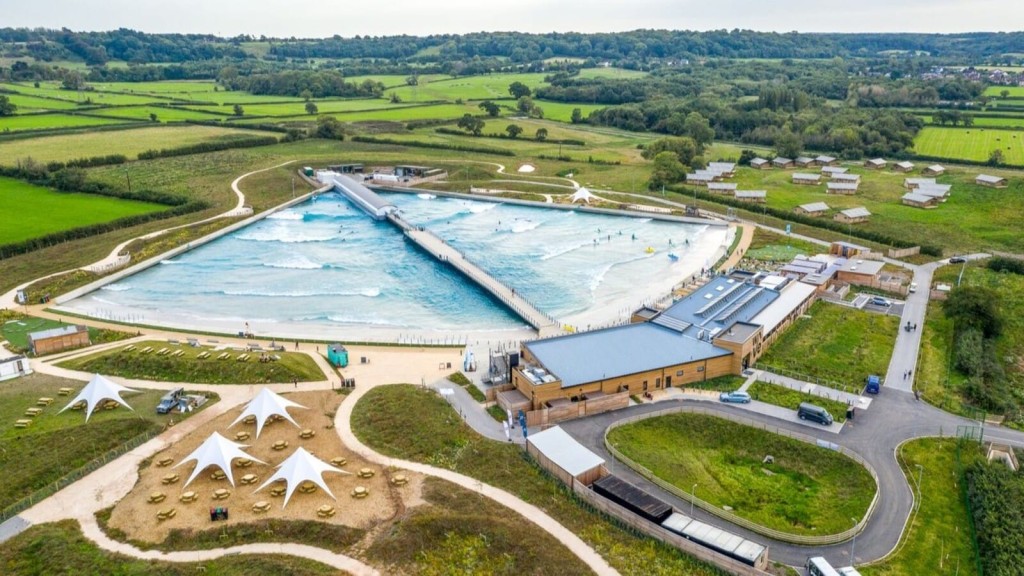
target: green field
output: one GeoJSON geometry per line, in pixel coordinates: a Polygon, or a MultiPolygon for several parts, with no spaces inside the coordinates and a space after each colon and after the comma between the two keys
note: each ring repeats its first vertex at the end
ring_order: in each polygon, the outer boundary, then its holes
{"type": "Polygon", "coordinates": [[[84,103],[88,101],[95,105],[124,105],[143,104],[155,102],[167,102],[169,99],[150,96],[102,92],[91,90],[74,91],[61,89],[59,83],[41,83],[39,89],[30,84],[11,83],[0,84],[0,87],[19,93],[27,95],[42,96],[61,99],[73,102],[84,103]]]}
{"type": "MultiPolygon", "coordinates": [[[[66,322],[11,313],[0,315],[0,338],[7,341],[10,349],[18,353],[26,353],[29,349],[28,334],[39,331],[69,326],[66,322]]],[[[92,344],[97,344],[116,341],[131,337],[133,335],[123,332],[89,327],[89,338],[92,344]]]]}
{"type": "Polygon", "coordinates": [[[793,534],[820,535],[840,533],[852,527],[852,519],[861,520],[877,490],[874,481],[867,470],[840,453],[766,431],[707,415],[679,413],[651,418],[611,429],[607,441],[630,459],[652,471],[654,475],[688,493],[696,483],[695,496],[716,506],[730,506],[735,514],[764,526],[793,534]],[[774,464],[764,464],[765,455],[774,456],[774,464]]]}
{"type": "Polygon", "coordinates": [[[814,303],[807,313],[811,318],[797,320],[771,347],[757,363],[784,370],[849,386],[858,386],[871,374],[882,375],[886,373],[897,333],[900,317],[873,313],[819,301],[814,303]]]}
{"type": "MultiPolygon", "coordinates": [[[[984,95],[991,97],[999,98],[1001,92],[1005,90],[1009,91],[1010,98],[1024,98],[1024,87],[1014,86],[990,86],[985,90],[984,95]]],[[[1006,68],[1002,68],[1000,69],[1007,70],[1006,68]]]]}
{"type": "MultiPolygon", "coordinates": [[[[1017,128],[1024,128],[1024,116],[1015,116],[1008,115],[1000,117],[974,117],[974,127],[1017,128]]],[[[925,122],[931,123],[933,119],[929,116],[921,116],[925,122]]]]}
{"type": "Polygon", "coordinates": [[[17,105],[16,114],[23,114],[43,111],[62,110],[71,110],[78,109],[80,106],[72,102],[61,100],[16,94],[5,94],[11,103],[17,105]]]}
{"type": "Polygon", "coordinates": [[[987,161],[992,151],[998,149],[1002,150],[1005,162],[1009,164],[1024,164],[1024,134],[1002,130],[986,130],[982,128],[946,128],[929,126],[922,129],[915,139],[914,144],[915,152],[922,155],[950,158],[982,163],[987,161]]]}
{"type": "MultiPolygon", "coordinates": [[[[29,139],[6,141],[0,140],[0,164],[13,165],[19,160],[30,157],[39,162],[63,161],[109,154],[123,154],[131,158],[146,150],[187,146],[204,142],[214,142],[232,139],[249,138],[258,133],[249,130],[204,126],[184,126],[164,127],[141,124],[139,128],[109,132],[94,132],[45,136],[29,139]]],[[[122,173],[123,180],[124,166],[116,168],[122,173]]]]}
{"type": "MultiPolygon", "coordinates": [[[[912,517],[894,554],[879,564],[857,567],[862,576],[918,576],[924,574],[939,576],[953,576],[975,574],[975,556],[969,529],[970,519],[957,477],[956,456],[956,441],[949,439],[918,439],[902,445],[899,451],[900,464],[916,497],[918,478],[920,482],[920,508],[912,517]]],[[[976,445],[968,443],[963,448],[964,466],[978,457],[976,445]]]]}
{"type": "MultiPolygon", "coordinates": [[[[343,122],[386,121],[392,121],[397,122],[414,120],[435,119],[457,119],[466,113],[475,114],[481,113],[479,109],[472,105],[446,104],[439,105],[402,107],[385,110],[376,110],[320,114],[332,116],[343,122]]],[[[277,120],[297,121],[301,120],[314,121],[316,117],[305,114],[302,116],[282,117],[277,120]]],[[[268,119],[241,120],[242,122],[253,123],[266,123],[268,119]]]]}
{"type": "Polygon", "coordinates": [[[809,256],[822,252],[827,248],[806,241],[788,236],[767,231],[761,228],[757,228],[754,233],[753,239],[744,256],[754,260],[779,262],[792,260],[796,255],[804,255],[809,256]]]}
{"type": "Polygon", "coordinates": [[[209,113],[201,108],[187,109],[180,107],[140,106],[130,106],[128,107],[113,107],[96,109],[90,112],[92,114],[114,118],[149,121],[151,114],[156,114],[158,122],[181,122],[191,120],[220,120],[226,117],[209,113]]]}
{"type": "MultiPolygon", "coordinates": [[[[318,109],[316,115],[308,115],[305,109],[306,103],[301,101],[291,103],[243,105],[245,116],[306,116],[313,120],[318,115],[343,112],[349,112],[375,110],[391,111],[411,104],[392,104],[386,99],[356,99],[354,100],[320,100],[314,101],[318,109]]],[[[232,106],[210,107],[196,107],[190,109],[212,111],[227,114],[232,114],[232,106]]]]}
{"type": "Polygon", "coordinates": [[[60,192],[8,178],[0,178],[0,223],[0,244],[13,243],[64,230],[115,220],[123,217],[166,210],[167,206],[95,195],[60,192]]]}
{"type": "Polygon", "coordinates": [[[395,93],[404,101],[417,102],[441,100],[452,101],[458,99],[469,100],[502,99],[512,99],[507,87],[514,82],[519,81],[533,89],[544,85],[545,73],[532,73],[530,74],[500,74],[466,77],[438,81],[416,86],[404,86],[388,90],[387,94],[395,93]]]}
{"type": "Polygon", "coordinates": [[[535,104],[543,110],[545,119],[553,120],[561,122],[570,122],[573,109],[579,108],[584,119],[588,117],[591,112],[607,107],[604,105],[569,103],[536,100],[535,104]]]}
{"type": "Polygon", "coordinates": [[[97,126],[129,122],[126,120],[113,119],[64,114],[42,114],[40,115],[17,115],[0,118],[0,133],[31,130],[40,130],[97,126]]]}
{"type": "MultiPolygon", "coordinates": [[[[511,444],[484,439],[467,426],[447,402],[433,391],[410,385],[390,385],[373,388],[355,405],[352,420],[353,431],[361,441],[376,450],[392,456],[422,462],[461,473],[506,490],[540,508],[597,550],[613,567],[625,576],[638,576],[651,574],[699,576],[722,575],[722,571],[702,563],[674,548],[636,534],[581,505],[562,484],[525,458],[521,448],[511,444]]],[[[494,572],[466,569],[465,574],[489,574],[494,572]]]]}
{"type": "Polygon", "coordinates": [[[102,352],[61,362],[60,366],[74,370],[147,380],[220,384],[254,384],[322,381],[327,378],[313,360],[306,354],[291,352],[272,352],[280,359],[272,362],[259,362],[260,352],[251,353],[247,361],[237,361],[244,352],[236,350],[216,350],[212,348],[170,344],[165,341],[147,341],[135,344],[135,350],[127,351],[122,348],[107,352],[102,352]],[[210,357],[198,360],[197,355],[204,352],[210,353],[210,357]],[[230,357],[222,360],[217,358],[225,351],[230,357]],[[160,349],[167,349],[168,353],[159,356],[160,349]],[[153,348],[149,354],[142,351],[147,347],[153,348]],[[171,356],[178,351],[183,352],[179,357],[171,356]]]}
{"type": "Polygon", "coordinates": [[[648,72],[611,67],[601,67],[599,68],[586,68],[580,70],[578,77],[583,79],[592,78],[632,79],[641,78],[648,76],[648,72]]]}
{"type": "Polygon", "coordinates": [[[147,94],[164,95],[174,97],[184,94],[214,92],[217,85],[215,81],[205,80],[197,80],[195,81],[169,81],[147,82],[92,82],[88,84],[98,90],[138,94],[147,94]]]}

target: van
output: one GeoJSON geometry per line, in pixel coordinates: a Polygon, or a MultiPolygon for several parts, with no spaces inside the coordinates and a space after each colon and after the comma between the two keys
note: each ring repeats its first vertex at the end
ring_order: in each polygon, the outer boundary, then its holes
{"type": "Polygon", "coordinates": [[[809,403],[804,402],[799,405],[798,412],[798,417],[802,420],[809,420],[814,421],[826,426],[830,426],[833,422],[833,418],[827,410],[819,406],[809,403]]]}
{"type": "Polygon", "coordinates": [[[881,380],[879,376],[875,375],[871,375],[867,377],[865,390],[867,393],[878,394],[880,391],[881,380]]]}
{"type": "Polygon", "coordinates": [[[174,388],[162,397],[156,409],[157,414],[167,414],[177,405],[179,400],[184,394],[184,388],[174,388]]]}

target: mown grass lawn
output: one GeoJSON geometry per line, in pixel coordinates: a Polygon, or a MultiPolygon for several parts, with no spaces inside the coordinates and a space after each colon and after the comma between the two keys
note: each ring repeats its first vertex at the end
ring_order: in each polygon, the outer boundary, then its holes
{"type": "Polygon", "coordinates": [[[792,260],[797,255],[811,256],[826,251],[826,247],[788,236],[767,231],[761,228],[756,228],[752,241],[744,256],[755,260],[780,262],[792,260]]]}
{"type": "Polygon", "coordinates": [[[847,405],[843,402],[805,393],[782,386],[762,381],[756,381],[747,390],[753,399],[775,405],[791,409],[797,411],[801,402],[809,402],[824,408],[831,414],[836,422],[845,422],[847,405]]]}
{"type": "Polygon", "coordinates": [[[781,368],[815,378],[858,387],[869,374],[885,376],[897,334],[900,317],[863,311],[818,301],[808,311],[809,318],[800,318],[774,343],[758,363],[774,369],[781,368]]]}
{"type": "Polygon", "coordinates": [[[795,534],[818,535],[838,533],[848,529],[865,514],[876,490],[875,483],[867,470],[841,454],[821,447],[707,415],[678,413],[651,418],[615,428],[608,435],[608,441],[625,455],[653,472],[656,476],[688,492],[696,484],[695,496],[717,506],[730,506],[737,515],[771,528],[795,534]],[[774,464],[763,463],[767,455],[774,456],[774,464]]]}
{"type": "MultiPolygon", "coordinates": [[[[510,444],[483,439],[463,423],[461,417],[435,392],[410,385],[391,385],[374,388],[355,406],[352,422],[353,430],[361,441],[381,452],[395,457],[419,461],[465,474],[509,491],[545,511],[596,549],[615,568],[625,575],[676,574],[698,576],[723,573],[716,568],[703,564],[675,549],[636,535],[580,506],[562,484],[525,459],[522,449],[510,444]]],[[[476,549],[477,545],[470,541],[468,548],[476,549]]]]}
{"type": "Polygon", "coordinates": [[[213,576],[248,576],[254,574],[285,574],[299,576],[324,576],[337,574],[337,570],[311,560],[283,555],[261,555],[229,556],[211,561],[182,563],[134,559],[102,550],[83,535],[77,522],[71,519],[58,522],[33,526],[0,546],[0,565],[6,575],[15,576],[62,574],[90,574],[152,576],[189,576],[201,573],[213,576]]]}
{"type": "MultiPolygon", "coordinates": [[[[27,316],[14,312],[5,312],[0,315],[0,337],[7,341],[11,350],[18,353],[25,353],[29,350],[28,337],[29,333],[56,328],[70,326],[71,323],[43,318],[27,316]]],[[[89,338],[92,345],[120,340],[132,337],[129,333],[111,330],[99,329],[89,327],[89,338]]]]}
{"type": "Polygon", "coordinates": [[[74,396],[58,396],[58,390],[63,387],[71,387],[76,395],[86,383],[37,373],[0,383],[0,479],[0,508],[5,507],[83,466],[108,451],[137,436],[160,431],[169,420],[181,421],[181,414],[156,415],[155,407],[165,392],[160,390],[143,390],[138,393],[127,393],[122,397],[131,410],[123,406],[112,410],[97,410],[86,423],[83,412],[70,410],[58,413],[74,396]],[[24,411],[35,406],[40,397],[54,398],[53,403],[43,409],[42,414],[33,418],[29,428],[19,429],[14,427],[15,421],[26,417],[24,411]]]}
{"type": "MultiPolygon", "coordinates": [[[[895,554],[882,562],[871,566],[859,566],[858,570],[865,576],[917,576],[925,574],[940,576],[954,576],[962,574],[975,574],[975,552],[972,545],[969,526],[970,520],[961,492],[956,465],[956,440],[947,439],[920,439],[903,444],[899,452],[901,466],[916,496],[916,480],[920,477],[922,497],[917,515],[912,518],[895,554]]],[[[976,445],[966,444],[961,454],[965,466],[978,457],[976,445]]]]}
{"type": "Polygon", "coordinates": [[[106,222],[129,216],[167,210],[168,206],[152,203],[121,199],[98,195],[60,192],[13,179],[0,177],[0,227],[0,245],[35,238],[64,230],[106,222]]]}
{"type": "Polygon", "coordinates": [[[961,128],[952,128],[929,126],[919,132],[914,141],[914,151],[921,155],[960,159],[975,162],[986,162],[992,151],[998,149],[1002,151],[1007,164],[1024,164],[1024,134],[1015,131],[995,130],[987,130],[983,127],[961,128]]]}
{"type": "Polygon", "coordinates": [[[158,381],[185,382],[220,384],[252,384],[321,381],[327,379],[322,371],[308,355],[294,352],[271,352],[280,360],[269,362],[259,362],[260,352],[250,353],[247,361],[237,361],[242,351],[222,351],[207,347],[192,347],[185,344],[172,345],[165,341],[147,341],[136,344],[133,351],[125,351],[124,347],[62,362],[58,365],[70,369],[109,375],[158,381]],[[198,360],[198,354],[209,351],[210,357],[198,360]],[[217,359],[224,352],[230,356],[222,360],[217,359]],[[168,349],[166,354],[158,355],[160,349],[168,349]],[[150,354],[141,351],[148,347],[152,347],[150,354]],[[179,356],[171,356],[179,350],[183,353],[179,356]]]}
{"type": "Polygon", "coordinates": [[[89,116],[53,113],[53,114],[21,115],[8,116],[0,118],[0,133],[30,130],[44,130],[48,129],[86,127],[125,123],[131,122],[126,119],[101,118],[89,116]]]}

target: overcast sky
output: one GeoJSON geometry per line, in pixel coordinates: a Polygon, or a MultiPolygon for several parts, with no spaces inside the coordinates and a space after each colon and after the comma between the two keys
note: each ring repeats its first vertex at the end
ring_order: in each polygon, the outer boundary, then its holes
{"type": "Polygon", "coordinates": [[[765,31],[848,32],[883,31],[945,32],[1024,30],[1024,0],[751,0],[518,0],[494,3],[483,0],[372,0],[358,3],[351,0],[0,0],[0,5],[6,4],[0,26],[66,28],[77,30],[105,30],[123,27],[152,32],[210,33],[225,36],[243,34],[291,37],[456,33],[503,30],[534,32],[568,31],[605,32],[646,28],[699,30],[740,28],[765,31]]]}

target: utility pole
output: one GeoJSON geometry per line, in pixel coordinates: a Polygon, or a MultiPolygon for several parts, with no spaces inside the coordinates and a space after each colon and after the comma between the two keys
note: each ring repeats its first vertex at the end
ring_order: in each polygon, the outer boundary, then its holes
{"type": "Polygon", "coordinates": [[[128,192],[130,193],[132,190],[130,178],[129,170],[126,166],[125,171],[125,173],[127,182],[128,192]]]}

